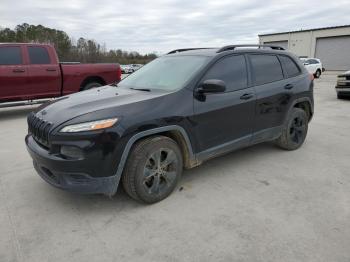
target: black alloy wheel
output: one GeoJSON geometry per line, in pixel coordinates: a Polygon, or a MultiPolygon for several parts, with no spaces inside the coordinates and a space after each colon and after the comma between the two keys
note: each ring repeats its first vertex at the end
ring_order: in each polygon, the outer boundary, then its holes
{"type": "Polygon", "coordinates": [[[180,148],[176,142],[169,137],[161,136],[157,136],[147,138],[136,143],[129,156],[122,178],[123,187],[128,195],[138,201],[151,204],[162,200],[168,196],[175,188],[181,176],[183,168],[183,159],[180,148]]]}

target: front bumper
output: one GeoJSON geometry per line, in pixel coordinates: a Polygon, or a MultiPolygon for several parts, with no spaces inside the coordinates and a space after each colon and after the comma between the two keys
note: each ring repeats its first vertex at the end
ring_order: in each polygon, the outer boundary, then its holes
{"type": "Polygon", "coordinates": [[[345,93],[350,94],[350,86],[346,87],[341,86],[343,87],[337,86],[336,88],[336,92],[339,93],[345,93]]]}
{"type": "Polygon", "coordinates": [[[84,160],[68,160],[49,153],[48,151],[43,148],[35,141],[31,135],[27,135],[25,139],[27,149],[33,160],[34,167],[40,176],[48,183],[55,187],[72,192],[88,194],[99,194],[99,193],[111,196],[116,193],[120,178],[120,176],[114,175],[110,176],[94,177],[86,172],[77,172],[80,166],[84,165],[84,160]]]}
{"type": "Polygon", "coordinates": [[[346,95],[350,95],[350,78],[349,76],[341,75],[339,76],[338,77],[337,84],[335,88],[337,93],[339,94],[346,95]]]}

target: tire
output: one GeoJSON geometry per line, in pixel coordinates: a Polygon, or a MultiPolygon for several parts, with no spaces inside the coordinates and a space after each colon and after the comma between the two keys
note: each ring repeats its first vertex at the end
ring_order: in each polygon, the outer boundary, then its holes
{"type": "Polygon", "coordinates": [[[275,141],[278,146],[283,149],[288,150],[295,150],[299,148],[304,142],[307,134],[308,128],[308,117],[305,111],[299,108],[293,108],[289,115],[287,120],[283,127],[281,136],[275,141]]]}
{"type": "Polygon", "coordinates": [[[87,84],[82,88],[82,91],[88,90],[94,88],[101,87],[102,85],[101,83],[97,82],[91,82],[87,84]]]}
{"type": "Polygon", "coordinates": [[[157,136],[144,139],[134,145],[128,158],[122,177],[122,182],[124,189],[129,196],[137,201],[149,204],[158,202],[169,196],[175,188],[182,174],[183,166],[183,159],[179,147],[175,141],[165,136],[157,136]]]}
{"type": "Polygon", "coordinates": [[[337,98],[340,99],[345,99],[346,97],[344,95],[337,93],[337,98]]]}
{"type": "Polygon", "coordinates": [[[314,75],[315,78],[320,78],[321,74],[321,70],[319,69],[317,69],[316,73],[314,75]]]}

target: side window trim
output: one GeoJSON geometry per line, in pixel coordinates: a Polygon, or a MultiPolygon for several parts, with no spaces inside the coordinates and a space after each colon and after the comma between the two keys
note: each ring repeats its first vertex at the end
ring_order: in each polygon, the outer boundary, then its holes
{"type": "Polygon", "coordinates": [[[277,55],[277,58],[279,62],[282,69],[282,74],[283,72],[284,79],[288,79],[289,77],[286,69],[284,65],[281,60],[281,55],[277,55]]]}
{"type": "Polygon", "coordinates": [[[246,75],[246,82],[247,84],[245,88],[241,88],[236,90],[225,91],[224,93],[229,93],[238,91],[246,89],[251,87],[250,84],[248,65],[247,61],[246,54],[242,53],[237,53],[239,54],[230,54],[223,56],[219,58],[215,61],[207,68],[206,67],[205,71],[200,78],[200,79],[196,85],[197,88],[203,81],[203,80],[207,74],[217,63],[226,58],[231,57],[237,56],[241,56],[243,57],[245,61],[246,75]]]}
{"type": "Polygon", "coordinates": [[[287,79],[288,77],[288,75],[281,60],[279,55],[276,55],[277,59],[279,62],[281,69],[282,69],[283,79],[287,79]]]}
{"type": "Polygon", "coordinates": [[[246,53],[244,55],[243,53],[245,60],[246,64],[247,80],[247,88],[250,88],[254,86],[253,75],[252,73],[250,60],[248,56],[250,55],[246,53]]]}

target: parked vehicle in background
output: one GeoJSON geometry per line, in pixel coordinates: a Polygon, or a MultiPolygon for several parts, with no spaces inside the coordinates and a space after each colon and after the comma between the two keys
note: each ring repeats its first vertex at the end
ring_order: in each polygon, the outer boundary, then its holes
{"type": "Polygon", "coordinates": [[[335,88],[337,93],[337,97],[338,99],[342,99],[347,97],[350,98],[350,71],[348,71],[337,76],[337,83],[335,88]]]}
{"type": "Polygon", "coordinates": [[[314,75],[315,78],[319,78],[321,75],[323,71],[324,73],[324,69],[322,66],[321,60],[316,58],[300,58],[308,72],[314,75]]]}
{"type": "Polygon", "coordinates": [[[121,72],[124,74],[129,74],[135,71],[133,69],[130,65],[121,65],[121,72]]]}
{"type": "Polygon", "coordinates": [[[184,168],[192,168],[212,158],[240,148],[272,140],[280,147],[287,150],[297,150],[303,143],[307,134],[309,122],[313,114],[313,77],[307,71],[297,57],[281,48],[274,46],[254,45],[259,49],[251,49],[252,45],[242,46],[233,45],[220,48],[183,49],[175,50],[149,63],[120,82],[117,86],[103,87],[69,96],[40,108],[28,116],[29,132],[25,139],[29,153],[34,161],[34,167],[42,178],[53,186],[70,191],[88,193],[102,193],[111,196],[116,192],[120,179],[127,193],[136,200],[147,203],[154,203],[167,197],[175,188],[184,168]]]}
{"type": "Polygon", "coordinates": [[[29,44],[10,43],[8,44],[0,44],[0,102],[6,102],[41,99],[57,97],[105,85],[119,82],[121,79],[121,70],[119,64],[91,64],[69,63],[59,63],[57,54],[53,46],[45,44],[29,44]]]}
{"type": "Polygon", "coordinates": [[[133,71],[137,71],[139,69],[144,65],[140,64],[131,64],[130,67],[131,67],[133,71]]]}

